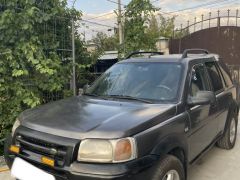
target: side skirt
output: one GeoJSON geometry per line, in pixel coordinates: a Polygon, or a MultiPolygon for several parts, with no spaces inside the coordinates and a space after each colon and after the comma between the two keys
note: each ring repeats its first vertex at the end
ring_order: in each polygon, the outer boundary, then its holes
{"type": "Polygon", "coordinates": [[[204,149],[198,156],[189,163],[189,167],[190,167],[197,163],[207,152],[213,148],[218,140],[222,138],[223,133],[221,132],[214,140],[211,144],[204,149]]]}

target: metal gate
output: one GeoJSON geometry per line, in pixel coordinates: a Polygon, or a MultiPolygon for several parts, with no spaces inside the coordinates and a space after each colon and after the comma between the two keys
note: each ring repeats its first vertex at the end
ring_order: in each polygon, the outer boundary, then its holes
{"type": "Polygon", "coordinates": [[[180,26],[180,28],[174,30],[171,38],[169,44],[169,50],[170,54],[174,54],[181,53],[186,49],[193,48],[197,48],[208,49],[212,53],[219,54],[221,58],[228,66],[233,80],[238,89],[238,97],[240,97],[239,87],[240,81],[240,21],[239,10],[232,12],[228,9],[227,12],[222,12],[226,15],[220,15],[220,10],[215,14],[210,12],[207,16],[202,15],[200,19],[194,18],[194,21],[191,25],[188,20],[186,27],[180,26]]]}
{"type": "Polygon", "coordinates": [[[188,20],[187,26],[183,28],[182,24],[180,29],[175,29],[172,37],[170,41],[170,45],[169,49],[171,54],[182,53],[185,49],[190,48],[200,48],[207,49],[213,53],[219,54],[226,64],[233,65],[240,65],[240,20],[239,11],[234,12],[234,15],[230,14],[230,10],[228,10],[226,15],[220,16],[220,11],[217,12],[216,16],[211,15],[214,13],[209,13],[206,19],[203,14],[201,18],[198,22],[196,17],[191,25],[188,20]]]}

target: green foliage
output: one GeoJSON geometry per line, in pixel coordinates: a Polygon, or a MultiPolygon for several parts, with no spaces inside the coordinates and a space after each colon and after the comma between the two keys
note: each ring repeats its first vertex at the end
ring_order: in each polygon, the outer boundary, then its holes
{"type": "Polygon", "coordinates": [[[76,77],[78,84],[78,88],[82,88],[85,84],[91,83],[94,78],[89,77],[92,75],[89,72],[91,66],[95,64],[97,59],[102,52],[103,51],[96,51],[91,53],[87,52],[87,49],[85,43],[82,41],[81,40],[79,36],[75,41],[76,49],[76,77]]]}
{"type": "Polygon", "coordinates": [[[106,34],[102,32],[98,32],[94,38],[93,37],[93,42],[97,45],[98,49],[96,50],[99,52],[110,51],[117,50],[118,48],[118,37],[117,39],[116,35],[110,36],[110,37],[106,34]]]}
{"type": "Polygon", "coordinates": [[[151,22],[152,26],[154,27],[153,31],[156,32],[156,29],[158,29],[158,33],[159,37],[172,38],[174,34],[175,39],[176,38],[180,38],[185,36],[189,34],[189,33],[188,29],[182,31],[178,30],[174,30],[175,26],[175,22],[176,16],[171,17],[167,18],[161,15],[160,14],[159,19],[158,21],[155,16],[152,17],[151,22]]]}
{"type": "Polygon", "coordinates": [[[174,26],[176,16],[175,18],[175,16],[168,18],[166,18],[161,15],[160,15],[159,19],[160,18],[158,29],[159,29],[159,34],[161,37],[170,38],[172,37],[175,25],[174,26]]]}
{"type": "Polygon", "coordinates": [[[124,33],[124,40],[125,44],[124,45],[125,53],[128,53],[133,51],[144,50],[148,50],[155,49],[156,37],[152,36],[147,32],[148,26],[148,24],[154,12],[156,12],[158,9],[153,6],[150,1],[151,0],[133,0],[127,5],[125,14],[124,33]]]}
{"type": "Polygon", "coordinates": [[[180,39],[190,34],[189,29],[185,29],[181,30],[180,29],[176,29],[174,32],[174,38],[176,39],[180,39]]]}
{"type": "MultiPolygon", "coordinates": [[[[46,0],[42,1],[30,0],[10,0],[4,1],[0,0],[0,4],[5,8],[0,13],[0,140],[4,138],[6,134],[10,131],[12,125],[19,113],[28,108],[31,108],[41,104],[43,99],[42,94],[43,91],[52,92],[62,90],[64,85],[69,81],[71,73],[71,65],[69,62],[67,65],[62,62],[62,58],[56,50],[62,42],[59,40],[54,39],[55,34],[50,30],[46,30],[46,27],[52,26],[56,17],[74,17],[74,19],[78,19],[81,17],[81,13],[67,8],[66,0],[62,1],[56,0],[46,0]]],[[[71,21],[68,19],[65,24],[57,22],[58,31],[67,32],[66,36],[71,36],[69,27],[71,26],[71,21]]],[[[82,60],[83,56],[78,58],[82,60]]],[[[83,52],[77,52],[80,54],[83,52]]]]}
{"type": "Polygon", "coordinates": [[[158,9],[152,5],[150,0],[132,0],[126,8],[125,16],[124,31],[125,38],[124,40],[125,44],[121,51],[125,51],[127,54],[134,51],[145,50],[145,51],[152,50],[156,50],[156,43],[160,37],[164,37],[168,38],[172,37],[173,32],[174,28],[175,17],[166,18],[161,15],[160,16],[156,16],[158,9]]]}

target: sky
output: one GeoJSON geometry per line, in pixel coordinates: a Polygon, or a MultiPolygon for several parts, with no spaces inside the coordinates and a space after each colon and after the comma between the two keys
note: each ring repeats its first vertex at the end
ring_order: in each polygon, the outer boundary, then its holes
{"type": "MultiPolygon", "coordinates": [[[[176,26],[180,26],[180,24],[186,24],[187,21],[194,21],[194,17],[201,18],[202,13],[203,14],[208,17],[210,10],[213,16],[217,14],[217,10],[221,10],[221,14],[227,15],[227,9],[231,9],[230,14],[236,14],[236,9],[240,9],[240,0],[151,0],[155,6],[161,8],[160,12],[157,12],[162,14],[166,17],[170,17],[174,15],[177,15],[176,22],[176,26]],[[188,10],[177,12],[175,11],[186,9],[191,8],[188,10]],[[172,14],[166,14],[170,12],[172,14]],[[197,8],[190,9],[194,7],[197,8]]],[[[116,27],[116,15],[112,12],[117,9],[117,4],[110,2],[107,0],[76,0],[75,7],[78,10],[82,11],[83,15],[82,19],[101,24],[102,25],[97,25],[92,23],[86,22],[82,22],[82,27],[79,31],[85,34],[86,39],[89,40],[94,36],[95,36],[97,32],[104,32],[108,34],[108,35],[112,35],[113,31],[109,30],[114,28],[111,27],[116,27]],[[100,18],[95,18],[100,16],[100,18]]],[[[131,0],[121,0],[122,5],[127,5],[131,0]]],[[[73,5],[73,0],[68,0],[69,7],[73,5]]],[[[117,0],[109,0],[112,1],[117,2],[117,0]]],[[[121,7],[124,9],[124,6],[121,7]]]]}

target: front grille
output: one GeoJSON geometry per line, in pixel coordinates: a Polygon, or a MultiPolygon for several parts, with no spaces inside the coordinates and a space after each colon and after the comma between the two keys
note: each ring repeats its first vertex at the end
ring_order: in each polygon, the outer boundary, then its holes
{"type": "Polygon", "coordinates": [[[38,139],[31,137],[26,136],[21,134],[17,134],[15,142],[17,144],[21,147],[21,155],[26,156],[24,157],[32,158],[36,161],[38,161],[40,162],[42,156],[46,156],[51,158],[55,160],[55,166],[59,167],[63,167],[65,165],[67,156],[68,148],[64,146],[57,144],[48,142],[38,139]]]}

